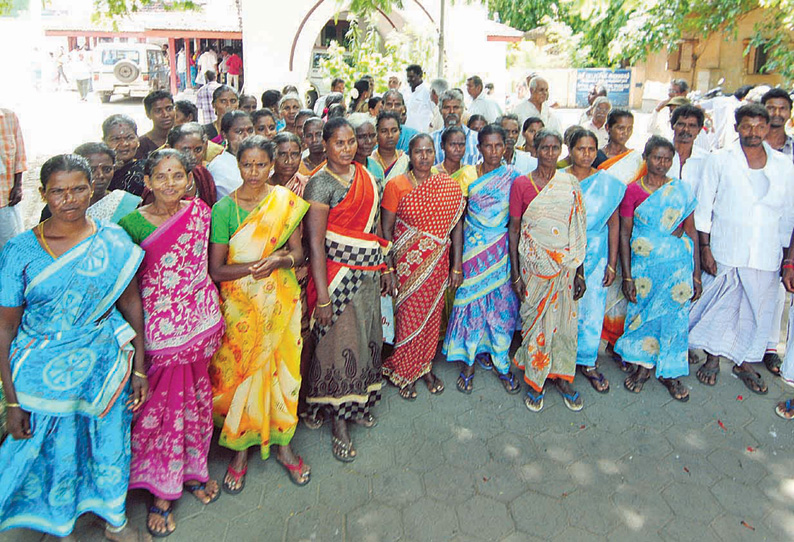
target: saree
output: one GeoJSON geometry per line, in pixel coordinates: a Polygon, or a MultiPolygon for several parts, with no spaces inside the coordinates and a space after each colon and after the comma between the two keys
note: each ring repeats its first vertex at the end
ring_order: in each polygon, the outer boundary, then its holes
{"type": "Polygon", "coordinates": [[[575,374],[578,330],[578,312],[577,301],[573,299],[573,282],[577,269],[586,257],[586,220],[581,191],[577,179],[568,173],[558,172],[530,203],[522,217],[518,250],[521,276],[525,285],[524,297],[521,301],[522,343],[514,357],[514,364],[523,371],[525,382],[538,392],[542,391],[547,379],[562,379],[572,383],[575,374]]]}
{"type": "Polygon", "coordinates": [[[465,210],[466,202],[458,184],[445,174],[437,174],[430,177],[403,197],[398,204],[392,251],[400,291],[395,301],[395,332],[394,353],[383,363],[383,374],[399,387],[409,385],[430,371],[438,340],[438,335],[450,271],[449,250],[451,245],[450,234],[465,210]]]}
{"type": "Polygon", "coordinates": [[[604,171],[599,171],[580,182],[586,215],[587,233],[587,245],[584,266],[586,285],[585,294],[578,301],[579,312],[577,358],[576,364],[588,367],[595,367],[603,327],[608,288],[602,285],[608,259],[608,221],[622,201],[626,186],[616,178],[604,171]]]}
{"type": "Polygon", "coordinates": [[[208,371],[209,362],[219,343],[223,329],[218,292],[208,273],[208,242],[210,226],[210,209],[201,199],[193,198],[140,243],[145,255],[138,274],[145,319],[145,353],[150,391],[149,397],[135,417],[132,429],[132,457],[129,489],[145,489],[161,499],[175,500],[180,497],[186,481],[209,481],[207,461],[213,431],[212,410],[212,394],[208,371]]]}
{"type": "Polygon", "coordinates": [[[115,190],[110,192],[103,198],[90,206],[86,212],[86,216],[98,220],[103,220],[114,223],[118,223],[122,218],[136,209],[141,202],[141,197],[129,193],[122,190],[115,190]]]}
{"type": "Polygon", "coordinates": [[[505,374],[510,369],[508,352],[518,316],[518,301],[510,286],[508,242],[509,194],[513,182],[520,174],[510,166],[501,166],[478,178],[468,186],[468,208],[464,219],[463,282],[456,292],[442,351],[450,362],[460,361],[472,366],[478,354],[490,354],[494,365],[500,374],[505,374]]]}
{"type": "MultiPolygon", "coordinates": [[[[269,458],[271,445],[288,445],[296,429],[298,395],[301,387],[300,356],[302,347],[300,289],[293,270],[279,268],[263,279],[257,280],[249,275],[236,280],[221,283],[222,313],[227,326],[220,347],[213,357],[209,372],[212,384],[214,421],[221,429],[219,444],[239,452],[258,445],[263,459],[269,458]]],[[[276,186],[243,221],[229,240],[228,264],[257,262],[284,246],[301,221],[309,207],[306,202],[284,187],[276,186]]]]}
{"type": "Polygon", "coordinates": [[[142,258],[142,252],[119,226],[99,222],[97,232],[54,260],[42,248],[31,230],[8,242],[0,258],[1,294],[3,306],[25,306],[20,327],[10,349],[10,366],[19,404],[31,414],[32,438],[26,440],[6,439],[0,447],[0,530],[25,527],[63,537],[71,532],[78,517],[90,511],[118,528],[126,522],[125,507],[129,476],[131,415],[125,403],[130,392],[133,349],[131,342],[136,334],[114,306],[132,279],[142,258]]]}
{"type": "Polygon", "coordinates": [[[397,158],[391,165],[387,166],[383,163],[382,159],[376,149],[373,153],[372,157],[383,172],[383,184],[387,183],[391,179],[407,173],[410,163],[410,159],[406,152],[397,150],[397,158]]]}
{"type": "Polygon", "coordinates": [[[688,352],[689,308],[693,291],[693,243],[685,234],[680,237],[671,234],[694,210],[697,202],[688,185],[680,179],[674,179],[655,191],[635,210],[631,246],[631,269],[637,293],[637,303],[628,304],[625,332],[615,345],[615,351],[627,361],[649,368],[656,367],[656,377],[675,378],[687,375],[689,371],[688,352]]]}
{"type": "MultiPolygon", "coordinates": [[[[380,271],[384,269],[383,255],[389,244],[375,234],[379,220],[380,194],[374,177],[360,164],[355,163],[355,174],[349,187],[345,187],[324,169],[310,180],[305,192],[307,200],[326,203],[330,206],[325,243],[327,278],[332,314],[330,326],[322,326],[315,321],[313,327],[313,341],[316,346],[307,373],[306,390],[307,416],[318,418],[327,413],[338,419],[355,420],[366,417],[379,400],[382,383],[381,351],[383,339],[380,303],[380,271]]],[[[309,302],[314,304],[317,295],[314,281],[309,282],[309,302]]]]}
{"type": "MultiPolygon", "coordinates": [[[[607,299],[602,334],[602,338],[613,345],[623,332],[625,322],[627,303],[622,292],[622,274],[619,264],[616,269],[616,278],[612,285],[607,289],[607,299]]],[[[641,152],[634,150],[629,150],[606,160],[596,169],[608,171],[611,175],[619,180],[626,186],[639,179],[648,172],[641,152]]]]}

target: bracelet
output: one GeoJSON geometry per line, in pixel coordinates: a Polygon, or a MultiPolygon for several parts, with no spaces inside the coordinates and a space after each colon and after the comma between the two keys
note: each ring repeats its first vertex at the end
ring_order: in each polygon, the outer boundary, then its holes
{"type": "Polygon", "coordinates": [[[381,275],[384,276],[392,273],[392,269],[388,269],[387,271],[381,272],[381,275]]]}
{"type": "Polygon", "coordinates": [[[610,265],[608,263],[607,267],[607,271],[608,270],[613,273],[616,273],[616,269],[610,265]]]}
{"type": "Polygon", "coordinates": [[[705,247],[710,247],[710,244],[708,243],[702,243],[699,245],[701,249],[705,247]]]}
{"type": "Polygon", "coordinates": [[[518,276],[513,282],[512,280],[512,284],[516,284],[521,280],[521,276],[518,276]]]}
{"type": "Polygon", "coordinates": [[[584,275],[582,274],[576,274],[576,278],[578,278],[582,280],[586,280],[584,275]]]}
{"type": "Polygon", "coordinates": [[[784,263],[794,264],[794,259],[784,259],[783,262],[784,263]]]}
{"type": "Polygon", "coordinates": [[[785,264],[781,267],[784,269],[794,269],[794,264],[785,264]]]}
{"type": "Polygon", "coordinates": [[[464,274],[461,272],[463,271],[459,271],[455,269],[451,269],[452,273],[460,275],[464,274]]]}
{"type": "Polygon", "coordinates": [[[693,281],[698,284],[702,284],[701,278],[693,277],[693,281]]]}
{"type": "Polygon", "coordinates": [[[148,377],[147,375],[136,370],[133,370],[133,375],[143,379],[148,379],[148,377]]]}
{"type": "Polygon", "coordinates": [[[632,283],[635,281],[631,278],[623,278],[623,281],[626,282],[632,283]]]}
{"type": "Polygon", "coordinates": [[[6,406],[8,408],[21,408],[21,405],[18,403],[7,403],[6,406]]]}
{"type": "Polygon", "coordinates": [[[329,300],[330,301],[324,304],[319,304],[318,303],[317,308],[323,308],[327,307],[331,305],[331,301],[329,300]]]}
{"type": "Polygon", "coordinates": [[[296,263],[294,258],[291,253],[288,253],[287,256],[291,260],[291,264],[290,266],[291,268],[295,267],[296,263]]]}

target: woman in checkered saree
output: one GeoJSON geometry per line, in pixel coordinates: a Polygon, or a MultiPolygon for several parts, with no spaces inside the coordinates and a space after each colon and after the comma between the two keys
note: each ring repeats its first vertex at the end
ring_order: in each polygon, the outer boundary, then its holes
{"type": "Polygon", "coordinates": [[[381,194],[376,180],[364,167],[353,161],[357,148],[356,134],[348,121],[342,118],[334,118],[325,125],[323,135],[327,151],[327,164],[308,181],[303,197],[311,204],[304,223],[310,251],[311,280],[308,288],[309,308],[314,310],[313,333],[316,347],[303,384],[306,389],[307,407],[306,424],[311,428],[318,428],[327,414],[333,419],[332,450],[335,457],[342,462],[354,461],[356,454],[348,430],[348,421],[372,428],[376,422],[370,411],[380,398],[382,329],[379,295],[393,291],[393,272],[384,265],[383,247],[389,246],[381,235],[379,213],[381,194]]]}

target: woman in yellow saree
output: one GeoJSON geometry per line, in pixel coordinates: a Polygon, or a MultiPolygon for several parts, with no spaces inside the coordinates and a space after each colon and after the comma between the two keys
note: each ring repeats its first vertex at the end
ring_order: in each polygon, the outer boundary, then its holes
{"type": "Polygon", "coordinates": [[[233,495],[243,490],[249,447],[259,446],[262,459],[269,458],[271,443],[278,447],[277,461],[286,468],[294,484],[305,485],[309,480],[309,467],[291,451],[290,442],[298,421],[297,410],[300,386],[301,322],[300,289],[292,267],[304,260],[298,227],[309,205],[285,187],[268,184],[274,153],[273,144],[260,135],[243,140],[238,150],[238,161],[244,185],[220,200],[213,208],[210,241],[210,275],[219,283],[226,329],[221,346],[214,357],[209,371],[213,387],[213,413],[217,425],[222,426],[220,444],[237,452],[230,463],[223,484],[224,490],[233,495]]]}

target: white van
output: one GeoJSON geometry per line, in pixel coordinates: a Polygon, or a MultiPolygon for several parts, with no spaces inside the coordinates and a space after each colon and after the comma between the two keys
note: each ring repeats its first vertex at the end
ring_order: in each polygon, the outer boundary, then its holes
{"type": "Polygon", "coordinates": [[[144,43],[101,43],[93,50],[94,62],[93,87],[103,103],[109,102],[112,94],[130,97],[144,97],[152,91],[162,89],[168,89],[170,72],[166,57],[162,49],[156,45],[144,43]]]}

